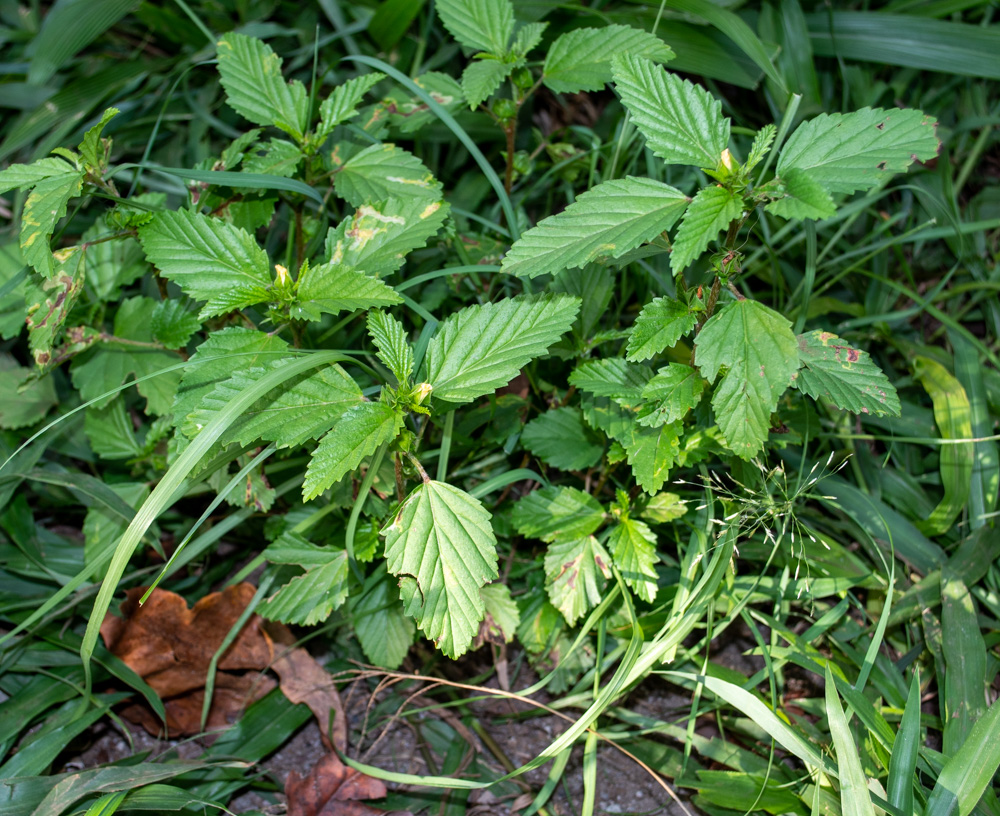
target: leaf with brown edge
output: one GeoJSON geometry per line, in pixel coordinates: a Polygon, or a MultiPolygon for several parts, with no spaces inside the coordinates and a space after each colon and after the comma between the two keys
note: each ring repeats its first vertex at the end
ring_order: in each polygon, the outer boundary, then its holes
{"type": "MultiPolygon", "coordinates": [[[[288,816],[377,816],[387,811],[365,804],[362,800],[380,799],[386,797],[387,791],[383,782],[344,765],[336,754],[326,754],[320,759],[307,776],[303,777],[293,770],[289,775],[285,786],[288,816]]],[[[404,816],[403,812],[396,816],[404,816]]]]}

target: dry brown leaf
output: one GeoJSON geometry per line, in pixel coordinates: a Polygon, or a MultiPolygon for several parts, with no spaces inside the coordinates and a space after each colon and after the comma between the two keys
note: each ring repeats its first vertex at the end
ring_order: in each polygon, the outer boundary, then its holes
{"type": "MultiPolygon", "coordinates": [[[[101,628],[101,634],[107,647],[147,682],[163,700],[167,711],[169,737],[199,733],[206,675],[212,657],[255,593],[252,584],[242,583],[204,597],[189,609],[185,599],[173,592],[156,589],[144,605],[138,603],[146,588],[131,588],[121,608],[122,618],[107,614],[101,628]]],[[[274,682],[256,673],[268,667],[273,655],[273,645],[258,615],[253,615],[219,661],[212,707],[209,716],[209,725],[223,725],[233,722],[245,706],[261,697],[274,687],[274,682]],[[235,671],[251,671],[248,675],[228,674],[235,671]]],[[[153,712],[138,713],[138,706],[132,706],[136,720],[154,735],[163,729],[153,712]]]]}
{"type": "Polygon", "coordinates": [[[387,812],[359,801],[384,798],[387,792],[383,782],[344,765],[337,755],[331,753],[323,756],[305,778],[293,771],[288,775],[285,790],[288,800],[288,816],[381,816],[387,812]]]}

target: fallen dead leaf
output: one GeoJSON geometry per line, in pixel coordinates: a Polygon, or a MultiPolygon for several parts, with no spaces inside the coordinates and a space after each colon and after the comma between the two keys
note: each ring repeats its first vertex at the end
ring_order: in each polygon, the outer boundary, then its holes
{"type": "MultiPolygon", "coordinates": [[[[131,588],[121,608],[122,618],[108,614],[102,624],[101,634],[107,647],[147,682],[163,700],[167,715],[168,737],[199,733],[206,675],[212,657],[255,593],[252,584],[242,583],[204,597],[189,609],[185,598],[166,590],[155,589],[146,604],[138,605],[146,588],[131,588]]],[[[273,646],[258,615],[253,615],[219,661],[214,694],[207,724],[221,727],[234,721],[242,709],[274,688],[274,681],[258,673],[268,666],[273,656],[273,646]]],[[[135,704],[124,712],[155,735],[162,731],[162,724],[151,711],[135,704]]]]}
{"type": "MultiPolygon", "coordinates": [[[[344,765],[336,754],[331,753],[323,756],[305,778],[292,770],[286,781],[285,792],[288,799],[288,816],[381,816],[387,812],[358,800],[384,799],[387,792],[383,782],[344,765]]],[[[407,812],[397,812],[398,816],[413,816],[407,812]]]]}

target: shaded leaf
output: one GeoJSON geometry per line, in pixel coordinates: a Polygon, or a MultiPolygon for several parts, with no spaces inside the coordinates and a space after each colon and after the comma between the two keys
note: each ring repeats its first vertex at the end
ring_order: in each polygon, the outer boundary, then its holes
{"type": "MultiPolygon", "coordinates": [[[[343,605],[348,595],[348,558],[346,550],[316,546],[296,533],[286,532],[261,554],[272,563],[301,565],[305,570],[303,574],[293,578],[264,600],[259,607],[259,612],[263,617],[284,623],[308,626],[325,621],[333,611],[343,605]]],[[[327,724],[319,723],[324,730],[327,724]]]]}
{"type": "Polygon", "coordinates": [[[403,661],[413,642],[416,629],[413,619],[405,615],[396,581],[380,566],[362,595],[355,600],[352,606],[352,617],[356,634],[366,657],[374,664],[390,670],[397,669],[403,661]]]}
{"type": "Polygon", "coordinates": [[[540,415],[526,425],[521,436],[521,443],[527,450],[550,466],[565,470],[581,470],[597,465],[605,447],[584,424],[580,410],[573,407],[560,407],[540,415]]]}
{"type": "Polygon", "coordinates": [[[515,528],[524,536],[549,541],[585,537],[596,531],[604,521],[604,510],[598,501],[588,493],[574,488],[549,486],[529,493],[514,504],[512,518],[515,528]]]}
{"type": "Polygon", "coordinates": [[[651,402],[641,410],[637,421],[644,425],[655,426],[680,420],[699,402],[705,386],[705,382],[693,367],[678,363],[672,363],[660,369],[644,388],[642,396],[651,402]]]}
{"type": "Polygon", "coordinates": [[[40,421],[57,402],[54,380],[50,375],[31,382],[33,373],[32,369],[20,367],[11,355],[0,352],[0,393],[3,397],[0,401],[0,428],[15,429],[34,424],[40,421]]]}
{"type": "Polygon", "coordinates": [[[637,318],[628,341],[627,356],[628,361],[640,361],[648,359],[675,345],[682,337],[693,329],[697,319],[696,314],[680,301],[673,298],[659,297],[646,304],[637,318]]]}
{"type": "Polygon", "coordinates": [[[364,96],[376,84],[385,78],[384,74],[377,72],[351,79],[336,88],[320,105],[320,123],[316,135],[319,142],[325,139],[337,125],[357,115],[357,107],[361,102],[364,96]]]}

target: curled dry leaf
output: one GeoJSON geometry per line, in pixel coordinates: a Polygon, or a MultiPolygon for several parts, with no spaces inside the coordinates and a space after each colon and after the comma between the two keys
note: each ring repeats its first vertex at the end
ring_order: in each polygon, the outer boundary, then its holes
{"type": "MultiPolygon", "coordinates": [[[[164,701],[169,737],[199,733],[206,676],[211,658],[254,595],[255,589],[251,584],[242,583],[204,597],[190,609],[183,597],[165,590],[156,589],[144,605],[138,603],[146,588],[131,588],[121,608],[122,617],[107,614],[101,628],[101,634],[107,647],[148,683],[164,701]]],[[[214,695],[208,721],[210,727],[225,726],[236,720],[241,710],[274,688],[274,681],[259,673],[269,665],[273,656],[273,646],[258,615],[253,615],[219,661],[214,695]]],[[[159,719],[148,709],[135,705],[122,712],[155,735],[163,730],[159,719]]]]}
{"type": "MultiPolygon", "coordinates": [[[[344,765],[337,755],[332,753],[324,755],[304,778],[292,770],[287,779],[285,789],[288,800],[288,816],[381,816],[387,812],[359,801],[384,798],[387,792],[383,782],[344,765]]],[[[396,816],[412,816],[406,812],[397,812],[396,816]]]]}

